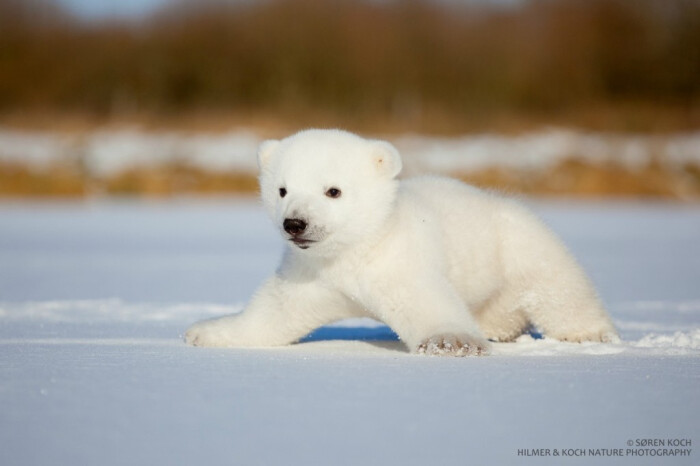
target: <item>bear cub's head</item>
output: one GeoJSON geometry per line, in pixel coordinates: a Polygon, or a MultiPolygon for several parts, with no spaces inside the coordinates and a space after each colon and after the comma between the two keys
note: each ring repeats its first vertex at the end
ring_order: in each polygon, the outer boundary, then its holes
{"type": "Polygon", "coordinates": [[[269,140],[262,143],[258,152],[261,194],[265,206],[284,237],[296,249],[314,251],[320,254],[333,254],[367,239],[380,229],[390,214],[395,200],[398,183],[396,179],[402,165],[398,151],[389,143],[377,140],[368,140],[347,132],[338,130],[306,130],[281,140],[269,140]]]}

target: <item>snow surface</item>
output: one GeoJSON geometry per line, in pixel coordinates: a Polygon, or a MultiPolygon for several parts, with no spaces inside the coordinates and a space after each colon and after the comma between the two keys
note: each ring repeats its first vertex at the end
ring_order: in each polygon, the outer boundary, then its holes
{"type": "Polygon", "coordinates": [[[256,202],[223,199],[204,201],[182,199],[164,202],[0,203],[0,465],[138,465],[219,464],[223,465],[562,464],[698,464],[700,437],[700,280],[700,208],[673,204],[537,202],[532,206],[567,242],[593,278],[622,335],[622,344],[568,344],[526,335],[513,344],[496,344],[492,356],[481,358],[435,358],[408,354],[389,329],[370,319],[353,319],[317,331],[300,344],[278,349],[204,349],[184,346],[179,335],[195,320],[240,310],[260,281],[274,270],[283,245],[256,202]],[[626,449],[638,439],[690,439],[690,457],[528,457],[517,454],[519,449],[626,449]]]}

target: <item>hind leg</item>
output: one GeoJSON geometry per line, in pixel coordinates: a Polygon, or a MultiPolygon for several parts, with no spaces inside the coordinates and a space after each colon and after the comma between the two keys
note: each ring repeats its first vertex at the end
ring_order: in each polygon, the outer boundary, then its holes
{"type": "Polygon", "coordinates": [[[595,297],[587,298],[573,294],[564,289],[555,290],[534,287],[527,289],[513,290],[502,293],[486,305],[477,315],[479,325],[486,337],[491,340],[501,342],[513,341],[533,325],[546,336],[563,341],[578,342],[590,341],[599,342],[612,342],[620,340],[607,314],[595,297]]]}
{"type": "Polygon", "coordinates": [[[485,336],[490,340],[500,342],[507,342],[512,341],[519,337],[530,325],[527,315],[523,312],[522,307],[517,295],[507,291],[503,291],[486,303],[476,314],[477,321],[485,336]]]}
{"type": "Polygon", "coordinates": [[[618,342],[619,340],[616,330],[600,305],[596,303],[576,303],[558,302],[547,297],[542,301],[536,296],[528,310],[530,318],[535,326],[542,331],[545,336],[554,338],[562,341],[577,342],[618,342]]]}
{"type": "Polygon", "coordinates": [[[577,342],[591,341],[596,342],[614,342],[620,340],[610,318],[604,309],[592,287],[584,277],[563,277],[568,279],[561,280],[553,279],[546,282],[537,281],[528,289],[523,292],[521,299],[522,308],[529,321],[541,331],[545,336],[564,341],[577,342]]]}
{"type": "Polygon", "coordinates": [[[504,241],[503,257],[506,264],[505,279],[506,288],[516,297],[516,307],[522,311],[530,322],[546,336],[566,341],[617,341],[618,337],[610,318],[604,309],[591,282],[574,257],[553,233],[533,216],[522,210],[515,210],[505,220],[504,228],[508,228],[509,233],[504,241]]]}

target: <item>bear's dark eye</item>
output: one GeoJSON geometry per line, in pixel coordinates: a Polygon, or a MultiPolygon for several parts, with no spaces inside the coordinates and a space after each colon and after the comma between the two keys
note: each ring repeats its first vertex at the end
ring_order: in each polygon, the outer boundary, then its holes
{"type": "Polygon", "coordinates": [[[284,198],[286,196],[287,192],[288,191],[284,188],[279,188],[279,193],[280,197],[284,198]]]}
{"type": "Polygon", "coordinates": [[[341,193],[341,191],[337,188],[333,187],[329,189],[328,189],[325,194],[329,197],[332,198],[336,198],[340,197],[341,193]]]}

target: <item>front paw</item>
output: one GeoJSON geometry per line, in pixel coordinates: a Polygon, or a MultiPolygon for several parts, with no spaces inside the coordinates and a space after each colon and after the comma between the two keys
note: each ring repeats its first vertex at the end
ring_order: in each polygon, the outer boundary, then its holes
{"type": "Polygon", "coordinates": [[[192,325],[185,333],[184,339],[187,344],[192,346],[213,347],[223,347],[230,346],[231,342],[223,330],[221,324],[214,321],[203,321],[192,325]]]}
{"type": "Polygon", "coordinates": [[[467,356],[479,356],[488,354],[490,350],[490,344],[485,339],[467,334],[439,334],[426,339],[420,343],[416,351],[419,354],[442,356],[456,356],[460,357],[467,356]]]}

